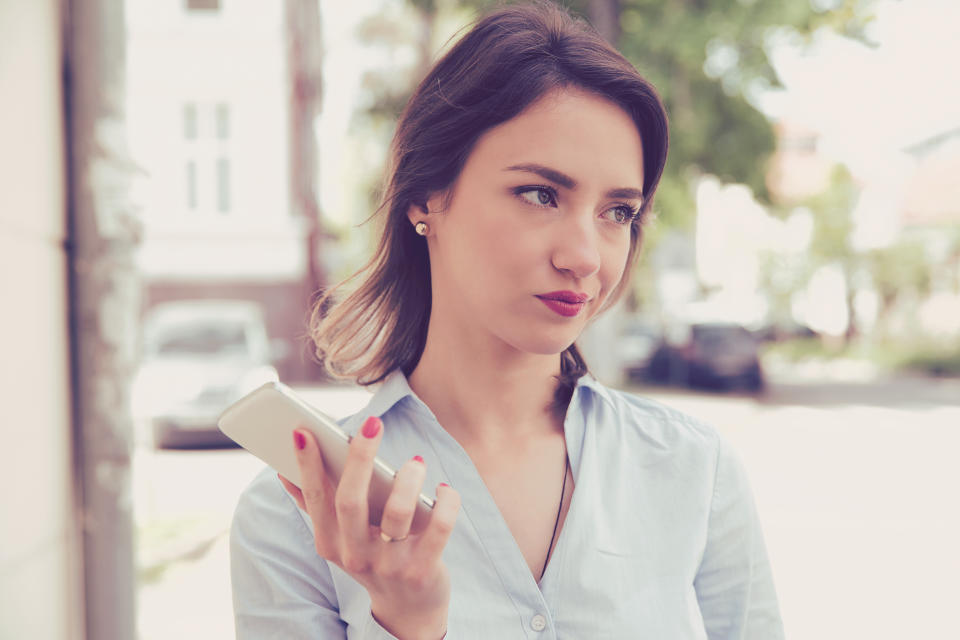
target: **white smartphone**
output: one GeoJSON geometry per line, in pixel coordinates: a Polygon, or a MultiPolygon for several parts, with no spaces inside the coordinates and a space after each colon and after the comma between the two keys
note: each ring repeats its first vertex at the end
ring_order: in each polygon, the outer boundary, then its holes
{"type": "MultiPolygon", "coordinates": [[[[313,433],[319,443],[326,469],[334,484],[338,484],[343,470],[351,437],[346,434],[332,418],[312,407],[300,398],[287,386],[279,382],[268,382],[237,401],[225,410],[217,421],[220,430],[242,447],[262,460],[299,487],[301,479],[291,432],[298,427],[305,427],[313,433]]],[[[374,466],[369,489],[369,518],[372,525],[379,527],[384,506],[392,488],[396,472],[378,457],[374,461],[374,466]]],[[[416,506],[411,532],[418,533],[426,527],[435,501],[420,493],[416,506]]]]}

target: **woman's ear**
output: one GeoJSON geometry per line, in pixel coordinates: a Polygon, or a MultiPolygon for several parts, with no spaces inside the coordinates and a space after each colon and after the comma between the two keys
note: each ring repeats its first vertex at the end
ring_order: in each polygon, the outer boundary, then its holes
{"type": "Polygon", "coordinates": [[[425,206],[414,203],[408,207],[407,216],[410,223],[414,225],[419,222],[424,220],[427,211],[425,206]]]}
{"type": "Polygon", "coordinates": [[[429,214],[437,214],[441,213],[443,202],[443,197],[441,193],[435,193],[430,195],[426,201],[418,203],[413,203],[408,207],[407,216],[411,224],[415,225],[419,222],[430,222],[429,214]]]}

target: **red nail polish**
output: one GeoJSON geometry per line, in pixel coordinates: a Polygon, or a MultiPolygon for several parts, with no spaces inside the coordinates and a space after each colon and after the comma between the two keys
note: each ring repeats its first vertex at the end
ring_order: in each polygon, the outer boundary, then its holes
{"type": "Polygon", "coordinates": [[[420,463],[424,463],[424,459],[421,456],[417,455],[413,457],[413,460],[420,463]]]}
{"type": "Polygon", "coordinates": [[[301,433],[296,431],[293,432],[295,445],[298,450],[303,450],[306,445],[305,436],[301,433]]]}
{"type": "Polygon", "coordinates": [[[363,436],[367,438],[373,438],[379,433],[380,427],[380,419],[374,416],[370,416],[365,422],[362,429],[363,436]]]}
{"type": "Polygon", "coordinates": [[[444,487],[449,487],[450,485],[444,482],[443,482],[438,485],[444,487]]]}

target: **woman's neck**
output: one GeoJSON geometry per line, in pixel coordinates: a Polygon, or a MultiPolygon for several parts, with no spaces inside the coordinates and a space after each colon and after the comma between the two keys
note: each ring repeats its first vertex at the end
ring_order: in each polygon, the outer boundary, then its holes
{"type": "Polygon", "coordinates": [[[562,423],[551,409],[557,384],[555,376],[560,373],[560,356],[521,353],[501,343],[501,348],[481,348],[460,336],[456,339],[444,340],[434,332],[428,339],[419,363],[409,377],[410,387],[432,411],[442,426],[464,446],[497,447],[517,438],[538,437],[562,430],[562,423]]]}

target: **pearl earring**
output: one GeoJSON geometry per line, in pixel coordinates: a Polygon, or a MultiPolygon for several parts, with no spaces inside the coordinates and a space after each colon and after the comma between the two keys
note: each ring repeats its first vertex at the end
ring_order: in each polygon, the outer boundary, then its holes
{"type": "Polygon", "coordinates": [[[429,230],[428,226],[425,222],[421,221],[415,224],[415,229],[416,233],[422,236],[426,236],[429,230]]]}

